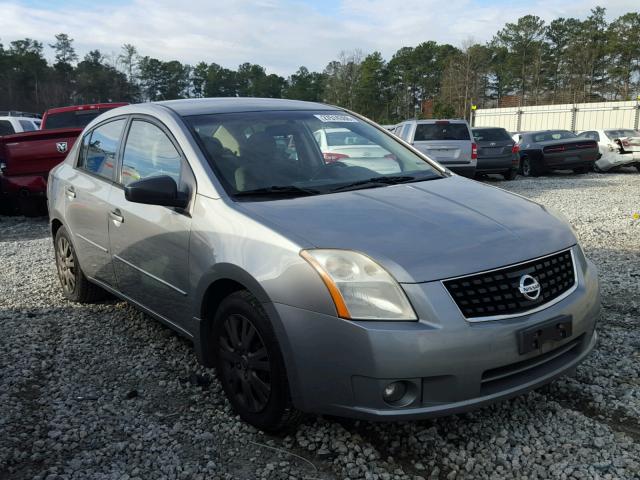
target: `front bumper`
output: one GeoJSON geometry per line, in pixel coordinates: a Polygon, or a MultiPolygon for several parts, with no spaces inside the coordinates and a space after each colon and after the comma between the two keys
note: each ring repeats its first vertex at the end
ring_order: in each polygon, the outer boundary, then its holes
{"type": "Polygon", "coordinates": [[[570,296],[542,311],[510,319],[476,323],[467,322],[440,282],[402,285],[420,318],[418,322],[366,322],[350,321],[281,304],[270,304],[268,308],[279,320],[275,324],[288,372],[293,402],[300,410],[374,420],[419,419],[465,411],[531,390],[575,368],[593,349],[597,338],[595,327],[600,311],[599,286],[595,267],[582,258],[578,266],[578,287],[570,296]],[[561,315],[570,315],[573,320],[573,335],[567,339],[546,345],[546,351],[519,355],[515,332],[561,315]],[[415,399],[401,407],[392,407],[382,399],[382,390],[389,382],[403,380],[415,386],[415,399]]]}

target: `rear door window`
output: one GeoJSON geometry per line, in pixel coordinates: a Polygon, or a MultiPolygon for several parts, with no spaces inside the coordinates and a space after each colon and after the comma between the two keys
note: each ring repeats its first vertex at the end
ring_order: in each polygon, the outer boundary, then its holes
{"type": "Polygon", "coordinates": [[[114,169],[118,147],[123,128],[125,124],[125,119],[120,119],[99,126],[83,137],[83,142],[81,151],[78,162],[78,167],[83,169],[90,173],[94,174],[109,180],[113,180],[114,169]]]}
{"type": "Polygon", "coordinates": [[[414,141],[445,141],[450,140],[455,141],[466,140],[470,141],[469,131],[467,125],[462,123],[433,123],[431,124],[419,124],[417,125],[414,137],[414,141]]]}

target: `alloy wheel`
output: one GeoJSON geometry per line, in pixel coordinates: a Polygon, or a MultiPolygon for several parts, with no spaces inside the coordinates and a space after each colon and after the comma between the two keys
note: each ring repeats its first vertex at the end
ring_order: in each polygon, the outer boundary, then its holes
{"type": "Polygon", "coordinates": [[[69,294],[73,293],[76,287],[76,269],[73,249],[68,239],[61,235],[58,239],[56,251],[56,262],[58,273],[63,289],[69,294]]]}
{"type": "Polygon", "coordinates": [[[531,172],[531,166],[530,161],[528,158],[524,158],[522,162],[522,171],[524,176],[530,176],[531,172]]]}
{"type": "Polygon", "coordinates": [[[266,346],[252,322],[246,317],[240,314],[231,314],[224,321],[222,331],[219,338],[218,354],[222,362],[222,366],[232,394],[240,404],[250,412],[256,413],[264,410],[269,401],[272,389],[271,378],[271,364],[266,346]]]}

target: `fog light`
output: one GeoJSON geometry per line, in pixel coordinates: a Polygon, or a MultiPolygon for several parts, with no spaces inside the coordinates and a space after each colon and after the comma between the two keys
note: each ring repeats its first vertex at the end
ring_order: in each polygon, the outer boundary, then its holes
{"type": "Polygon", "coordinates": [[[399,402],[403,398],[407,391],[406,383],[401,381],[389,383],[384,389],[383,394],[383,398],[386,402],[391,404],[399,402]]]}

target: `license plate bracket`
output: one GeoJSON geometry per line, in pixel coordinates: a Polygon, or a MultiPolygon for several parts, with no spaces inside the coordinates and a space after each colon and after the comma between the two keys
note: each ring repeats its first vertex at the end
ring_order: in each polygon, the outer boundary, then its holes
{"type": "Polygon", "coordinates": [[[517,332],[517,337],[519,354],[523,355],[535,351],[542,351],[544,343],[559,341],[568,338],[572,335],[572,317],[568,316],[561,316],[522,330],[517,332]]]}

